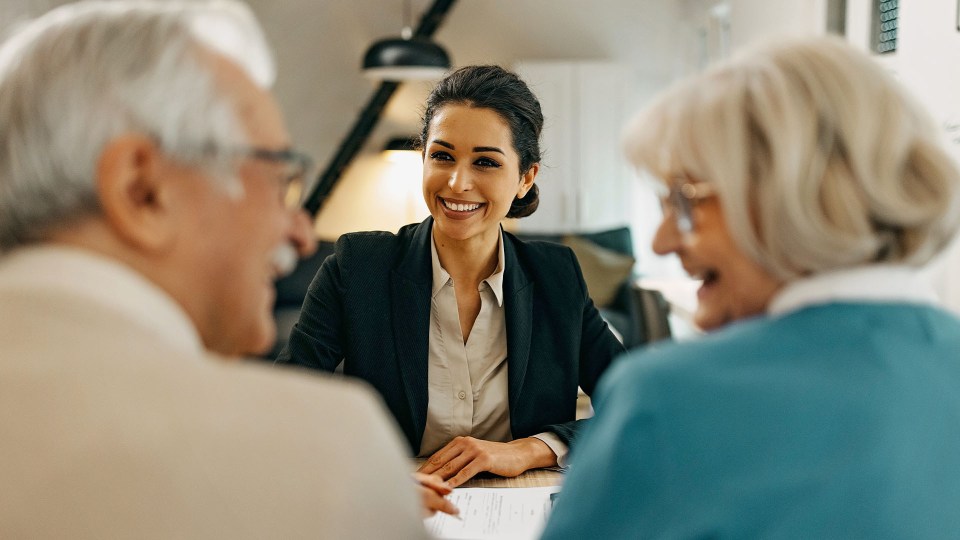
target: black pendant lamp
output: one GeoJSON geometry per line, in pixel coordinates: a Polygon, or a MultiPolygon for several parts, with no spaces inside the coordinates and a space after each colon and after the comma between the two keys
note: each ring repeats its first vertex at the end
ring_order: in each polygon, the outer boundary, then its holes
{"type": "Polygon", "coordinates": [[[410,0],[404,0],[404,26],[400,37],[383,39],[376,42],[364,53],[363,70],[366,77],[376,80],[389,81],[420,80],[440,79],[451,66],[449,55],[442,47],[429,39],[414,37],[410,24],[410,0]]]}

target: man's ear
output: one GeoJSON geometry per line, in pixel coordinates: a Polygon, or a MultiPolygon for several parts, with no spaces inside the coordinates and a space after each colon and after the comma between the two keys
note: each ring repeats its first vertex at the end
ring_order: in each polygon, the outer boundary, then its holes
{"type": "Polygon", "coordinates": [[[96,182],[99,198],[107,225],[122,241],[139,249],[153,251],[165,249],[176,235],[173,226],[175,221],[171,212],[169,186],[162,181],[163,157],[160,149],[151,138],[138,134],[127,134],[113,139],[106,144],[97,163],[96,182]]]}
{"type": "Polygon", "coordinates": [[[521,178],[521,182],[518,191],[517,198],[523,198],[532,187],[533,186],[537,175],[539,171],[539,163],[533,163],[521,178]]]}

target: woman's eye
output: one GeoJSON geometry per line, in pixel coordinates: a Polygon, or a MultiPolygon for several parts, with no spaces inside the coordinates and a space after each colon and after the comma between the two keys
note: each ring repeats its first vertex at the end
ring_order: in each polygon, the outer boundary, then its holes
{"type": "Polygon", "coordinates": [[[448,152],[442,151],[435,151],[430,154],[430,158],[434,160],[443,161],[450,161],[453,159],[448,152]]]}
{"type": "Polygon", "coordinates": [[[490,158],[486,157],[481,157],[475,161],[475,164],[481,167],[499,168],[500,164],[496,161],[490,158]]]}

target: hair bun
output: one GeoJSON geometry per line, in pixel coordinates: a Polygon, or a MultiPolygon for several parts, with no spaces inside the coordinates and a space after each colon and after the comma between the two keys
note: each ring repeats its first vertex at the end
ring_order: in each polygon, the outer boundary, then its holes
{"type": "Polygon", "coordinates": [[[535,182],[523,198],[515,198],[506,217],[509,218],[520,218],[528,216],[535,212],[539,204],[539,190],[538,186],[535,182]]]}

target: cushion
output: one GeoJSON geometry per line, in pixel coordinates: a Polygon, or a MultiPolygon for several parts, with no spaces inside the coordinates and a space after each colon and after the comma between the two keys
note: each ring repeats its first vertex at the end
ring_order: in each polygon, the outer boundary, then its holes
{"type": "Polygon", "coordinates": [[[630,255],[634,255],[632,242],[632,238],[629,227],[624,226],[619,228],[590,232],[580,232],[575,235],[586,239],[595,244],[622,254],[630,255]]]}
{"type": "Polygon", "coordinates": [[[599,307],[606,307],[614,300],[621,285],[630,277],[635,261],[633,257],[599,246],[588,240],[575,236],[564,236],[561,242],[572,249],[578,260],[582,270],[588,291],[595,304],[599,307]]]}

